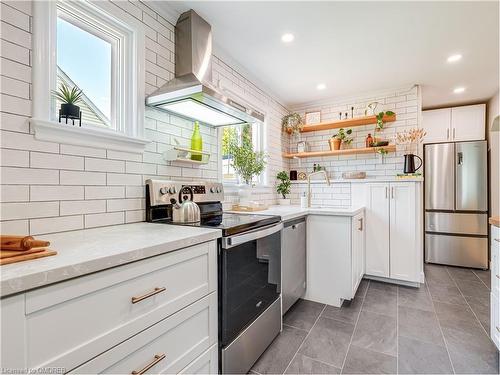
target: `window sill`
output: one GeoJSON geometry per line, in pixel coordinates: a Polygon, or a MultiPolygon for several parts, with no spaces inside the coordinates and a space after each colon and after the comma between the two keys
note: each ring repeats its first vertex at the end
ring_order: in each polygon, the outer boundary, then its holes
{"type": "Polygon", "coordinates": [[[112,131],[104,129],[99,129],[88,127],[81,127],[63,124],[55,122],[31,118],[30,123],[33,127],[36,139],[46,141],[84,146],[136,153],[142,153],[147,145],[150,141],[142,138],[132,137],[112,131]]]}

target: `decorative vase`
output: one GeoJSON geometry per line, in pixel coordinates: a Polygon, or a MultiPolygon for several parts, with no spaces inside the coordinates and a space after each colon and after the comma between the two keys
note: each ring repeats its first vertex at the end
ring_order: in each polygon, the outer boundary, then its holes
{"type": "MultiPolygon", "coordinates": [[[[199,128],[199,124],[196,120],[194,124],[194,129],[191,140],[191,149],[195,151],[202,151],[203,145],[202,139],[199,128]]],[[[203,155],[199,154],[192,153],[191,158],[193,160],[200,161],[202,160],[202,156],[203,155]]]]}
{"type": "Polygon", "coordinates": [[[340,150],[341,140],[336,138],[330,138],[329,140],[330,148],[332,151],[335,150],[340,150]]]}
{"type": "Polygon", "coordinates": [[[238,190],[239,204],[241,206],[249,206],[251,201],[252,193],[252,186],[250,185],[241,185],[238,190]]]}
{"type": "Polygon", "coordinates": [[[291,203],[291,199],[287,198],[288,199],[278,199],[278,204],[281,205],[290,205],[291,203]]]}

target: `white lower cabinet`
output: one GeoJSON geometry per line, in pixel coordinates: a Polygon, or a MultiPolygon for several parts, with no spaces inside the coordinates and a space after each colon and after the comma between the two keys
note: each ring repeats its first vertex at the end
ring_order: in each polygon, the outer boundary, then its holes
{"type": "Polygon", "coordinates": [[[185,368],[178,373],[182,374],[218,374],[218,345],[216,344],[200,356],[185,368]]]}
{"type": "Polygon", "coordinates": [[[371,183],[366,185],[366,225],[367,229],[366,240],[366,274],[373,276],[415,283],[422,281],[422,248],[420,190],[418,183],[410,182],[396,182],[392,183],[371,183]]]}
{"type": "Polygon", "coordinates": [[[490,311],[491,315],[490,318],[491,322],[490,327],[490,335],[492,340],[500,351],[500,228],[495,226],[491,226],[491,237],[490,235],[491,243],[491,290],[490,311]]]}
{"type": "Polygon", "coordinates": [[[340,307],[343,299],[349,300],[353,298],[364,273],[364,212],[353,217],[345,216],[309,215],[307,219],[307,286],[305,299],[340,307]]]}
{"type": "Polygon", "coordinates": [[[213,241],[185,248],[37,289],[21,294],[5,298],[0,301],[2,312],[1,321],[2,339],[8,336],[9,346],[2,345],[0,367],[5,368],[28,368],[57,367],[80,373],[128,373],[141,370],[154,362],[153,372],[179,372],[217,343],[217,242],[213,241]]]}

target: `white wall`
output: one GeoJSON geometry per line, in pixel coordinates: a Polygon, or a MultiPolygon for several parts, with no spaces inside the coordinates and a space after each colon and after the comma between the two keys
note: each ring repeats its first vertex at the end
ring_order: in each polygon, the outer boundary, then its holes
{"type": "Polygon", "coordinates": [[[489,100],[488,105],[487,125],[490,157],[490,210],[491,216],[500,216],[500,199],[499,197],[500,191],[500,131],[491,132],[491,129],[493,121],[499,114],[500,100],[499,92],[497,92],[495,96],[489,100]]]}
{"type": "MultiPolygon", "coordinates": [[[[173,138],[188,143],[192,132],[192,122],[151,108],[146,108],[145,118],[146,136],[151,142],[142,155],[39,141],[34,139],[27,119],[31,116],[32,26],[32,1],[1,1],[1,102],[0,106],[1,156],[1,233],[40,234],[140,221],[144,221],[144,180],[150,177],[168,179],[204,179],[215,180],[219,178],[217,130],[202,126],[201,130],[204,142],[204,149],[212,152],[212,161],[207,166],[193,167],[164,161],[161,153],[174,143],[173,138]]],[[[113,1],[117,12],[127,12],[142,22],[146,31],[146,94],[152,92],[174,76],[174,26],[140,1],[113,1]]],[[[280,118],[286,111],[283,106],[217,57],[213,57],[213,78],[238,93],[266,114],[269,183],[274,186],[274,177],[279,170],[287,168],[287,162],[281,159],[280,118]]],[[[272,187],[258,188],[256,199],[273,204],[276,196],[272,187]]]]}

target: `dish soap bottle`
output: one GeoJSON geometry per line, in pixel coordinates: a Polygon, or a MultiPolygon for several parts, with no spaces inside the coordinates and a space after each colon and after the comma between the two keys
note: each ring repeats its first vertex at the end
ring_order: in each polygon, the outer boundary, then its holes
{"type": "MultiPolygon", "coordinates": [[[[200,135],[199,125],[198,121],[194,121],[194,129],[191,140],[191,149],[195,151],[202,151],[203,144],[201,134],[200,135]]],[[[202,155],[200,154],[196,154],[192,153],[191,156],[191,160],[200,161],[202,160],[202,155]]]]}

